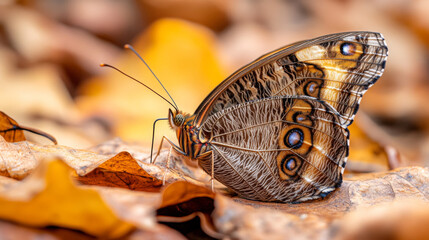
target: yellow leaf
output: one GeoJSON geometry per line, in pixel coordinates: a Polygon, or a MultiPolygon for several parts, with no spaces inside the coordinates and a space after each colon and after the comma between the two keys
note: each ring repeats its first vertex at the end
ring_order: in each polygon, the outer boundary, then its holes
{"type": "Polygon", "coordinates": [[[161,208],[173,205],[180,203],[185,202],[194,198],[205,197],[214,199],[215,193],[207,188],[189,183],[184,181],[179,181],[173,183],[165,188],[163,191],[163,196],[161,205],[158,207],[161,208]]]}
{"type": "MultiPolygon", "coordinates": [[[[132,44],[141,55],[163,83],[174,99],[181,110],[192,113],[204,98],[225,76],[216,54],[214,34],[208,29],[182,20],[172,19],[164,19],[156,22],[150,27],[132,44]]],[[[136,140],[149,142],[152,131],[152,123],[157,118],[167,116],[168,110],[171,106],[159,97],[133,81],[111,69],[105,69],[106,77],[94,79],[84,86],[81,90],[83,94],[78,100],[79,107],[88,114],[103,114],[115,121],[115,134],[127,140],[136,140]]],[[[116,63],[111,63],[143,82],[168,99],[168,96],[143,63],[130,51],[124,50],[124,56],[116,63]]]]}
{"type": "Polygon", "coordinates": [[[94,190],[77,187],[71,179],[70,174],[71,170],[62,160],[43,161],[31,176],[0,192],[0,218],[27,225],[39,227],[50,226],[55,226],[79,230],[98,237],[113,238],[120,237],[126,234],[134,228],[132,225],[118,218],[105,203],[97,192],[94,190]]]}
{"type": "Polygon", "coordinates": [[[384,147],[378,142],[374,140],[369,136],[355,123],[349,126],[350,136],[350,143],[349,158],[346,169],[347,171],[358,172],[373,172],[384,171],[389,170],[389,163],[388,156],[384,147]]]}

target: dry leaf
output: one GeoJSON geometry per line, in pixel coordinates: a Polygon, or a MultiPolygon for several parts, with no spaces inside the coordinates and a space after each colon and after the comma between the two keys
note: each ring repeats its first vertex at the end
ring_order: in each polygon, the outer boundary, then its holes
{"type": "Polygon", "coordinates": [[[367,208],[356,211],[337,222],[331,227],[337,231],[332,231],[335,238],[331,237],[331,239],[342,239],[346,240],[361,239],[396,239],[400,240],[411,239],[429,239],[429,230],[427,227],[429,223],[429,208],[427,202],[412,200],[405,200],[400,201],[366,209],[367,208]]]}
{"type": "Polygon", "coordinates": [[[36,167],[41,159],[50,158],[57,156],[61,157],[71,167],[76,170],[77,174],[84,175],[91,171],[103,162],[112,157],[110,156],[99,155],[93,152],[84,150],[79,150],[64,146],[56,145],[48,145],[42,146],[30,143],[26,141],[14,143],[7,143],[1,136],[0,139],[0,165],[0,172],[7,173],[6,176],[10,176],[17,179],[21,179],[30,174],[32,170],[36,167]]]}
{"type": "Polygon", "coordinates": [[[94,36],[88,33],[61,23],[53,21],[43,14],[26,8],[14,6],[0,8],[0,13],[4,16],[1,20],[5,27],[5,30],[14,47],[27,59],[34,62],[46,60],[51,60],[59,62],[68,62],[69,65],[75,64],[79,65],[79,69],[74,69],[75,71],[84,69],[86,71],[94,73],[99,73],[98,63],[103,59],[114,59],[118,54],[118,48],[104,41],[100,41],[94,36]],[[31,37],[27,36],[28,32],[32,32],[31,37]]]}
{"type": "Polygon", "coordinates": [[[157,211],[157,217],[158,221],[168,224],[177,223],[182,223],[187,222],[194,225],[194,230],[187,229],[189,225],[177,225],[174,227],[186,236],[190,235],[199,238],[203,238],[206,234],[215,238],[221,238],[224,236],[218,232],[215,227],[210,216],[214,208],[213,201],[215,194],[207,188],[192,184],[188,182],[178,181],[167,186],[162,193],[162,201],[157,211]],[[206,233],[204,234],[196,229],[200,228],[206,233]],[[197,216],[199,218],[199,222],[194,220],[197,216]]]}
{"type": "Polygon", "coordinates": [[[127,189],[98,186],[88,186],[88,188],[97,191],[104,201],[115,214],[120,219],[132,224],[138,228],[147,231],[156,231],[159,225],[156,222],[156,209],[161,200],[161,194],[152,192],[132,191],[127,189]]]}
{"type": "Polygon", "coordinates": [[[35,240],[40,239],[59,240],[68,239],[91,240],[94,238],[81,232],[60,228],[43,229],[24,226],[4,221],[0,221],[0,226],[1,238],[9,240],[18,239],[35,240]]]}
{"type": "MultiPolygon", "coordinates": [[[[418,213],[419,206],[427,205],[429,197],[429,170],[425,168],[416,167],[412,168],[405,168],[390,172],[366,175],[344,182],[343,186],[325,199],[297,204],[282,204],[258,202],[237,198],[233,201],[220,195],[215,198],[215,207],[213,215],[213,220],[218,231],[234,239],[283,239],[287,238],[300,239],[331,239],[338,232],[339,239],[379,239],[377,234],[381,226],[381,236],[400,236],[396,239],[411,239],[409,238],[400,238],[406,236],[428,236],[427,231],[419,231],[417,226],[410,228],[402,225],[401,216],[406,216],[406,219],[416,218],[422,221],[422,228],[428,221],[427,206],[423,213],[418,213]],[[409,201],[420,201],[419,205],[415,206],[411,205],[409,201]],[[401,206],[398,211],[393,210],[397,206],[401,206]],[[340,224],[331,225],[333,220],[340,224]],[[393,216],[391,220],[385,221],[389,216],[393,216]],[[372,209],[368,215],[368,208],[372,209]]],[[[410,238],[414,239],[426,239],[424,238],[410,238]]],[[[417,220],[411,222],[417,224],[417,220]]]]}
{"type": "MultiPolygon", "coordinates": [[[[175,155],[172,151],[168,161],[169,150],[162,149],[154,164],[151,164],[149,149],[133,143],[125,142],[118,138],[117,138],[98,145],[89,149],[103,155],[112,155],[121,152],[125,152],[129,153],[123,161],[128,161],[128,160],[137,162],[142,169],[158,180],[170,183],[180,180],[184,180],[199,185],[210,185],[210,177],[204,171],[199,168],[194,168],[187,165],[184,157],[175,155]]],[[[114,156],[111,161],[116,161],[114,156]]],[[[155,151],[153,158],[155,159],[156,153],[155,151]]],[[[219,186],[219,183],[215,183],[219,186]]]]}
{"type": "Polygon", "coordinates": [[[217,196],[215,200],[215,209],[213,215],[213,221],[219,232],[233,239],[324,239],[328,228],[328,222],[325,218],[314,215],[296,215],[283,212],[275,207],[271,209],[260,207],[256,204],[249,206],[237,203],[225,197],[217,196]]]}
{"type": "MultiPolygon", "coordinates": [[[[340,188],[323,200],[294,204],[265,203],[247,200],[235,197],[232,201],[226,197],[220,200],[209,189],[186,182],[173,182],[160,194],[141,192],[135,192],[124,189],[94,187],[117,215],[128,222],[142,229],[157,228],[154,221],[156,209],[158,220],[188,236],[195,234],[202,237],[201,229],[210,236],[219,237],[230,236],[243,239],[251,237],[263,236],[269,232],[274,233],[270,237],[274,238],[282,236],[281,232],[288,232],[294,236],[306,238],[312,238],[316,236],[325,236],[331,227],[331,220],[341,219],[350,212],[362,211],[360,209],[405,199],[420,199],[425,202],[429,197],[429,192],[426,185],[429,180],[429,169],[418,167],[398,169],[390,172],[371,174],[361,174],[345,180],[340,188]],[[212,211],[219,214],[211,215],[212,211]],[[190,225],[193,230],[189,233],[190,225]]],[[[134,188],[139,185],[139,190],[153,190],[154,186],[158,187],[164,175],[170,181],[176,181],[182,178],[169,168],[166,168],[168,151],[163,151],[157,161],[157,165],[148,165],[149,157],[135,147],[133,154],[143,156],[143,160],[136,160],[129,152],[122,152],[112,157],[85,151],[68,149],[64,147],[54,148],[47,148],[43,146],[28,145],[36,154],[62,152],[67,158],[72,159],[68,154],[74,155],[74,168],[81,170],[82,178],[95,184],[120,186],[126,188],[134,188]],[[88,162],[82,166],[77,163],[81,161],[77,155],[88,162]],[[118,183],[118,179],[111,176],[119,177],[126,180],[118,183]],[[98,159],[95,164],[89,160],[98,159]]],[[[104,153],[109,153],[108,146],[114,149],[126,149],[126,144],[116,140],[114,145],[111,141],[104,146],[100,145],[98,149],[103,149],[104,153]]],[[[169,167],[177,167],[193,173],[193,168],[186,168],[180,157],[171,158],[169,167]]],[[[8,146],[18,146],[23,143],[9,143],[3,142],[8,146]]],[[[2,189],[12,190],[13,181],[2,189]]],[[[202,185],[199,181],[194,180],[197,184],[202,185]]]]}
{"type": "Polygon", "coordinates": [[[163,208],[185,202],[195,198],[214,198],[215,194],[213,192],[206,188],[188,183],[189,182],[178,181],[166,187],[163,191],[163,197],[162,202],[159,208],[163,208]]]}
{"type": "Polygon", "coordinates": [[[31,226],[41,227],[48,226],[55,226],[79,230],[95,236],[112,238],[122,236],[134,228],[132,225],[118,218],[105,203],[97,192],[93,190],[80,188],[75,185],[70,176],[71,170],[63,161],[57,159],[55,160],[47,161],[40,164],[33,174],[21,182],[4,190],[0,194],[0,218],[31,226]]]}
{"type": "Polygon", "coordinates": [[[18,128],[19,126],[17,122],[10,117],[4,113],[0,111],[0,136],[1,136],[8,142],[14,142],[25,141],[26,139],[22,130],[18,128]]]}
{"type": "Polygon", "coordinates": [[[6,189],[10,186],[14,186],[14,184],[18,181],[16,180],[8,177],[2,176],[0,176],[0,191],[4,191],[6,189]]]}
{"type": "Polygon", "coordinates": [[[135,190],[155,192],[159,191],[162,186],[162,180],[153,177],[137,164],[136,160],[127,152],[121,152],[101,164],[96,168],[84,176],[78,176],[78,180],[82,183],[92,185],[96,185],[125,188],[135,190]]]}
{"type": "MultiPolygon", "coordinates": [[[[369,137],[361,128],[356,122],[348,127],[350,134],[350,143],[349,154],[346,169],[346,171],[351,172],[376,172],[385,171],[389,170],[389,164],[388,155],[384,147],[379,143],[369,137]]],[[[362,127],[366,127],[365,125],[362,127]]]]}
{"type": "Polygon", "coordinates": [[[178,1],[174,0],[154,1],[142,0],[138,2],[143,10],[144,20],[151,22],[156,19],[169,18],[178,18],[192,21],[219,31],[225,28],[228,24],[230,19],[227,14],[227,8],[231,5],[229,1],[210,0],[206,1],[190,0],[186,0],[178,1]]]}
{"type": "Polygon", "coordinates": [[[48,139],[55,144],[57,144],[57,142],[55,138],[49,134],[37,129],[21,126],[14,120],[4,113],[0,111],[0,136],[1,136],[8,142],[14,142],[25,141],[26,139],[24,135],[23,131],[25,131],[42,136],[48,139]]]}
{"type": "Polygon", "coordinates": [[[323,199],[296,204],[286,204],[257,202],[239,198],[234,198],[236,202],[257,207],[267,207],[298,215],[301,214],[312,214],[330,219],[342,217],[346,213],[361,207],[366,207],[406,199],[415,199],[425,201],[429,198],[429,190],[428,186],[429,178],[429,169],[420,167],[408,167],[397,169],[393,171],[369,174],[361,174],[349,179],[344,180],[341,187],[323,199]]]}
{"type": "MultiPolygon", "coordinates": [[[[190,167],[186,163],[185,157],[180,155],[178,156],[171,152],[169,161],[168,158],[169,150],[162,149],[154,164],[151,164],[149,149],[133,143],[125,142],[118,138],[117,138],[98,145],[90,149],[90,150],[103,155],[112,155],[121,152],[128,152],[131,156],[140,166],[143,169],[153,177],[161,181],[165,180],[166,183],[171,183],[180,180],[184,180],[197,185],[203,185],[210,186],[210,176],[205,173],[202,169],[190,167]]],[[[220,189],[223,185],[215,181],[215,185],[220,189]]],[[[153,158],[157,155],[155,151],[153,158]]]]}
{"type": "MultiPolygon", "coordinates": [[[[205,173],[202,169],[188,166],[184,156],[177,156],[173,154],[170,154],[168,150],[161,151],[159,156],[154,164],[150,164],[150,156],[138,162],[140,166],[144,169],[154,177],[158,179],[165,180],[166,183],[171,183],[179,180],[183,180],[192,183],[196,185],[209,186],[210,184],[210,176],[205,173]]],[[[221,184],[215,181],[217,187],[221,185],[221,184]]]]}
{"type": "MultiPolygon", "coordinates": [[[[118,205],[126,206],[130,211],[123,213],[127,215],[127,219],[132,221],[137,219],[139,223],[146,222],[144,230],[138,229],[119,239],[181,239],[179,240],[185,239],[181,234],[172,229],[160,224],[155,224],[154,216],[152,217],[146,212],[141,210],[143,203],[147,205],[142,207],[150,211],[151,215],[154,215],[153,206],[147,201],[158,202],[152,198],[145,196],[145,201],[142,201],[143,197],[137,197],[129,192],[127,194],[123,191],[113,194],[109,190],[107,194],[104,190],[100,192],[104,192],[106,198],[112,198],[113,195],[117,195],[113,198],[118,198],[119,194],[123,195],[122,200],[117,201],[118,205]],[[132,199],[136,201],[124,201],[124,199],[132,199]],[[147,222],[151,222],[151,224],[147,224],[147,222]]],[[[41,238],[46,239],[46,238],[55,240],[66,239],[94,239],[93,237],[82,232],[61,228],[38,228],[28,227],[0,220],[0,225],[1,239],[32,239],[36,240],[41,238]]],[[[101,189],[95,189],[98,191],[101,189]]]]}
{"type": "MultiPolygon", "coordinates": [[[[60,156],[77,172],[71,176],[90,186],[78,187],[70,184],[57,190],[92,191],[112,217],[138,228],[120,239],[147,239],[160,238],[173,239],[214,237],[232,239],[428,239],[428,168],[410,167],[383,172],[392,168],[429,163],[429,106],[426,102],[429,90],[427,65],[429,40],[428,2],[424,1],[329,1],[317,5],[310,1],[223,1],[173,0],[161,1],[141,0],[131,3],[113,3],[109,1],[8,1],[0,4],[0,108],[24,124],[54,133],[63,146],[41,146],[32,144],[17,135],[0,137],[0,176],[0,191],[0,212],[9,211],[4,203],[21,204],[12,217],[27,221],[39,221],[53,209],[62,207],[52,227],[37,228],[7,220],[0,214],[0,238],[39,239],[94,239],[78,227],[58,223],[72,208],[63,207],[64,202],[50,190],[49,205],[37,208],[39,215],[29,216],[33,202],[12,201],[1,194],[8,193],[16,198],[30,196],[36,201],[39,195],[46,194],[47,175],[41,177],[35,167],[45,159],[60,156]],[[351,126],[350,154],[347,169],[354,173],[344,175],[343,185],[325,199],[297,204],[264,203],[247,200],[228,194],[222,196],[224,188],[216,183],[216,195],[209,190],[210,176],[200,170],[187,166],[181,156],[169,156],[169,150],[163,150],[155,164],[151,165],[148,155],[153,119],[166,116],[168,105],[156,96],[120,75],[98,67],[99,62],[113,63],[166,97],[164,91],[136,56],[129,52],[116,64],[114,60],[122,51],[120,45],[136,39],[135,46],[165,85],[180,107],[187,112],[192,112],[201,101],[225,76],[221,60],[230,73],[259,56],[286,44],[320,35],[355,29],[382,32],[389,46],[389,58],[384,75],[364,97],[361,108],[372,114],[372,119],[388,129],[382,131],[365,123],[351,126]],[[129,140],[147,141],[146,148],[128,144],[116,140],[88,150],[75,149],[97,144],[115,135],[122,136],[129,140]],[[193,23],[177,19],[159,19],[164,16],[173,16],[194,21],[193,23]],[[363,171],[380,173],[356,174],[363,171]],[[15,138],[21,142],[7,143],[15,138]],[[92,76],[101,72],[107,76],[92,76]],[[167,186],[162,190],[163,180],[167,186]]],[[[70,172],[60,170],[49,174],[56,179],[49,184],[64,184],[70,172]]],[[[167,122],[160,122],[156,130],[157,141],[166,133],[175,142],[174,131],[166,131],[167,122]]],[[[94,216],[90,224],[104,221],[103,212],[94,216]]],[[[102,205],[96,203],[81,214],[86,214],[102,205]]]]}
{"type": "MultiPolygon", "coordinates": [[[[107,186],[112,186],[126,188],[135,190],[154,191],[159,191],[163,181],[170,183],[180,180],[185,180],[200,185],[208,184],[207,175],[200,170],[190,170],[182,161],[178,161],[179,158],[172,158],[170,162],[170,166],[166,168],[166,152],[164,151],[161,156],[163,160],[158,161],[156,165],[149,164],[148,154],[134,151],[134,154],[145,157],[144,161],[135,159],[129,152],[122,152],[116,155],[108,154],[106,155],[86,150],[74,149],[69,147],[58,145],[47,145],[43,146],[30,143],[25,141],[14,143],[9,143],[0,137],[0,174],[4,176],[9,176],[17,179],[21,179],[27,176],[32,172],[42,159],[56,157],[61,157],[65,163],[76,171],[78,180],[85,184],[107,186]],[[206,181],[200,182],[192,178],[196,176],[204,176],[206,181]]],[[[122,142],[122,148],[126,149],[126,145],[122,142]]],[[[111,146],[109,141],[107,145],[111,146]]]]}
{"type": "MultiPolygon", "coordinates": [[[[78,231],[74,231],[69,229],[59,228],[33,228],[11,223],[10,222],[0,221],[0,225],[1,239],[15,239],[38,240],[42,239],[57,240],[63,240],[68,239],[73,240],[77,239],[82,240],[93,240],[94,237],[78,231]]],[[[160,225],[150,230],[137,230],[119,239],[130,240],[153,239],[183,240],[187,239],[179,233],[171,228],[161,225],[160,225]]]]}
{"type": "Polygon", "coordinates": [[[155,228],[151,230],[144,231],[138,230],[132,233],[126,237],[126,239],[133,240],[149,239],[160,240],[166,239],[171,240],[184,240],[188,239],[186,238],[182,235],[173,229],[165,226],[164,225],[160,225],[155,228]]]}

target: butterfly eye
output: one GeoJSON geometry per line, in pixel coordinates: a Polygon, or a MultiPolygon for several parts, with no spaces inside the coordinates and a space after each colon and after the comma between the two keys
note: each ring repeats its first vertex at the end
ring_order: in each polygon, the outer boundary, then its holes
{"type": "Polygon", "coordinates": [[[176,126],[181,126],[183,123],[185,119],[183,115],[181,114],[177,114],[174,119],[173,121],[176,126]]]}
{"type": "Polygon", "coordinates": [[[349,56],[354,55],[356,52],[356,48],[355,44],[351,43],[344,43],[340,45],[340,50],[342,55],[349,56]]]}

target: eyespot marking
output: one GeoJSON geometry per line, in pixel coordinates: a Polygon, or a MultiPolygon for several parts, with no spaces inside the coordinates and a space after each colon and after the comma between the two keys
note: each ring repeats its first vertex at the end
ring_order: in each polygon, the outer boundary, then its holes
{"type": "Polygon", "coordinates": [[[312,82],[308,84],[307,88],[308,92],[312,94],[313,93],[316,91],[317,85],[316,83],[312,82]]]}
{"type": "Polygon", "coordinates": [[[281,161],[280,164],[280,168],[283,174],[284,174],[288,177],[282,179],[290,179],[298,175],[297,174],[297,173],[300,168],[302,164],[301,160],[296,158],[296,156],[291,154],[288,154],[290,155],[286,155],[281,161]]]}
{"type": "Polygon", "coordinates": [[[289,158],[287,161],[285,167],[286,165],[286,168],[290,171],[292,171],[296,168],[297,164],[295,159],[293,158],[289,158]]]}
{"type": "Polygon", "coordinates": [[[304,93],[309,96],[315,97],[319,97],[319,93],[321,86],[321,84],[320,83],[313,80],[312,80],[305,84],[304,89],[304,93]]]}
{"type": "Polygon", "coordinates": [[[340,50],[342,55],[349,56],[354,55],[356,52],[356,48],[355,44],[348,42],[344,43],[343,42],[340,46],[340,50]]]}
{"type": "Polygon", "coordinates": [[[301,147],[303,143],[304,135],[302,130],[298,128],[293,128],[295,129],[292,129],[285,135],[284,142],[287,147],[294,149],[300,148],[301,147]]]}

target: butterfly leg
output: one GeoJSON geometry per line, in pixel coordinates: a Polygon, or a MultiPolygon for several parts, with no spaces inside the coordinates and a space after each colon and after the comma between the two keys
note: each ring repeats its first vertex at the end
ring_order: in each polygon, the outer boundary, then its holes
{"type": "Polygon", "coordinates": [[[214,191],[214,155],[212,152],[211,157],[211,161],[212,159],[211,164],[211,189],[213,193],[214,191]]]}
{"type": "Polygon", "coordinates": [[[160,153],[164,140],[167,140],[171,147],[177,152],[186,156],[187,154],[180,149],[180,147],[176,146],[172,141],[167,138],[168,137],[163,136],[160,144],[158,148],[158,150],[153,160],[151,155],[151,164],[155,164],[155,162],[160,153]]]}
{"type": "MultiPolygon", "coordinates": [[[[182,151],[181,151],[180,147],[176,146],[172,141],[167,138],[164,135],[159,146],[158,151],[152,161],[152,155],[151,158],[151,164],[155,164],[156,160],[160,153],[161,149],[163,145],[164,140],[168,140],[167,141],[170,145],[170,147],[166,162],[165,168],[168,169],[169,169],[169,165],[171,157],[171,154],[172,150],[180,154],[185,155],[187,154],[182,151]]],[[[166,181],[167,170],[165,170],[163,174],[162,183],[164,186],[166,181]]]]}
{"type": "MultiPolygon", "coordinates": [[[[172,145],[169,150],[169,152],[167,158],[166,165],[166,169],[169,169],[170,158],[171,156],[171,152],[173,148],[172,145]]],[[[165,181],[167,172],[165,169],[163,176],[162,182],[163,186],[165,185],[165,181]]]]}

